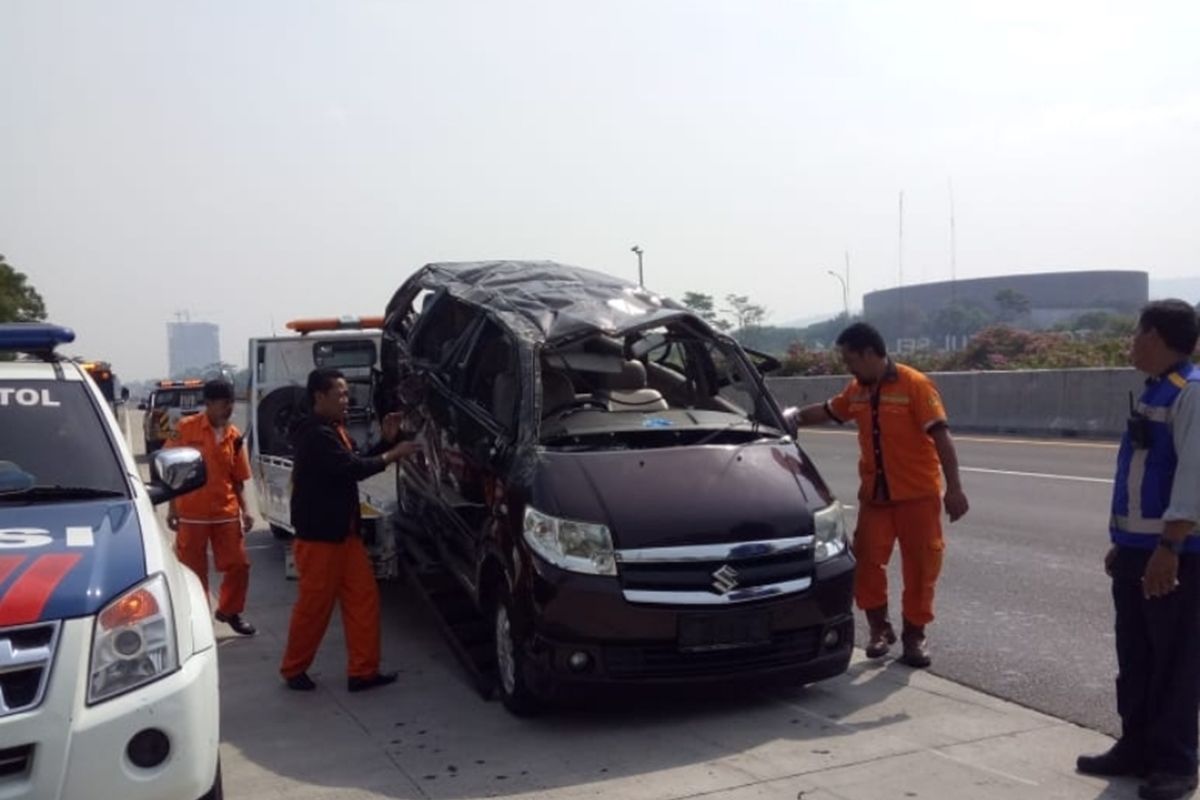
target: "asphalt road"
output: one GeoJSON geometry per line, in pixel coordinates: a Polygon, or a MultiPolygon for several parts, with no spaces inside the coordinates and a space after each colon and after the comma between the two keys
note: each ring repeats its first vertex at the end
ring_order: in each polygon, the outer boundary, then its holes
{"type": "MultiPolygon", "coordinates": [[[[935,673],[995,695],[1114,735],[1118,730],[1113,683],[1116,671],[1112,629],[1113,614],[1108,582],[1101,565],[1107,546],[1107,520],[1116,445],[1111,443],[957,436],[956,442],[971,510],[967,517],[945,528],[947,547],[936,603],[937,620],[929,629],[935,673]]],[[[837,495],[852,506],[857,492],[857,445],[853,431],[812,429],[801,432],[801,442],[837,495]]],[[[889,577],[894,621],[899,617],[899,552],[895,552],[889,577]]]]}

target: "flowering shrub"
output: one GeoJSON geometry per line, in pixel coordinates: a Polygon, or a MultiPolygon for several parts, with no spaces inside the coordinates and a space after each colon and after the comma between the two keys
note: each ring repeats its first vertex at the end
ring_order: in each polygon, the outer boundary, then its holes
{"type": "MultiPolygon", "coordinates": [[[[970,339],[963,350],[951,352],[922,351],[898,356],[898,360],[926,372],[1037,369],[1057,369],[1095,367],[1129,367],[1129,337],[1099,336],[1083,338],[1062,332],[1029,331],[998,325],[984,329],[970,339]]],[[[836,349],[813,349],[801,343],[793,343],[782,360],[781,376],[846,374],[836,349]]]]}

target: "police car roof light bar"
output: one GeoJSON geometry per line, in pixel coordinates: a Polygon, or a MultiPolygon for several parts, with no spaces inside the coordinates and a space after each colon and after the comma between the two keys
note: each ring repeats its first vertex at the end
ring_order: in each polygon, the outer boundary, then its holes
{"type": "Polygon", "coordinates": [[[30,353],[44,356],[52,355],[57,345],[71,343],[76,339],[73,329],[46,323],[2,323],[0,327],[0,351],[30,353]]]}

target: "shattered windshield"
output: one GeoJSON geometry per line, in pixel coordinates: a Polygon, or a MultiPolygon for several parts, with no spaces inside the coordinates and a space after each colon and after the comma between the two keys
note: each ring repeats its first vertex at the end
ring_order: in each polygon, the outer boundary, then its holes
{"type": "Polygon", "coordinates": [[[707,336],[683,323],[617,337],[599,334],[562,348],[545,350],[541,357],[542,395],[540,438],[544,447],[582,449],[641,448],[709,444],[739,444],[782,436],[775,415],[735,347],[707,336]]]}

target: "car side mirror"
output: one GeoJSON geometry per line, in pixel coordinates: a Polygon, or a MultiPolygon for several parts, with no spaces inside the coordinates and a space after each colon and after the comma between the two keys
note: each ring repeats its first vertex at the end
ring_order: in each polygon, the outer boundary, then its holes
{"type": "Polygon", "coordinates": [[[783,419],[786,431],[794,438],[799,434],[801,409],[795,406],[784,409],[783,414],[783,419]]]}
{"type": "Polygon", "coordinates": [[[148,406],[146,402],[142,401],[137,404],[137,410],[144,411],[148,410],[148,406]]]}
{"type": "Polygon", "coordinates": [[[181,447],[164,450],[157,453],[152,462],[152,480],[146,487],[152,504],[158,505],[199,488],[206,484],[207,476],[202,454],[194,448],[181,447]]]}
{"type": "Polygon", "coordinates": [[[782,364],[780,360],[768,354],[749,349],[743,348],[751,362],[760,374],[764,376],[777,371],[782,368],[782,364]]]}

